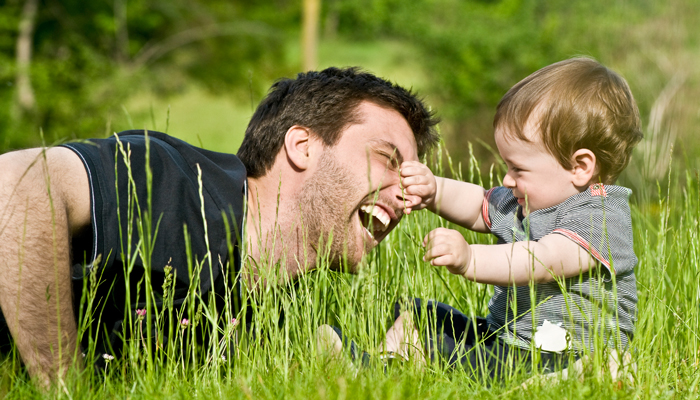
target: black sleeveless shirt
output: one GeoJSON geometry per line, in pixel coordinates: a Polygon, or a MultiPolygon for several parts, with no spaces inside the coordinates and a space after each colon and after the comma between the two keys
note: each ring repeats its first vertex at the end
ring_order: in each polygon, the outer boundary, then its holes
{"type": "MultiPolygon", "coordinates": [[[[95,326],[93,332],[109,332],[109,345],[97,346],[107,352],[119,353],[120,339],[127,330],[123,327],[125,315],[145,306],[143,285],[137,298],[136,289],[148,269],[157,307],[161,305],[166,265],[174,273],[174,306],[184,303],[189,287],[194,287],[201,298],[206,300],[213,291],[219,303],[223,301],[225,288],[234,289],[230,296],[231,301],[238,303],[240,298],[237,284],[231,284],[240,270],[241,261],[238,246],[242,233],[246,178],[246,171],[241,161],[234,155],[209,151],[192,146],[180,140],[156,131],[132,130],[119,133],[110,138],[63,144],[81,158],[88,174],[91,200],[92,228],[72,239],[74,302],[77,317],[86,274],[92,272],[102,277],[97,296],[100,300],[101,322],[95,326]],[[127,281],[131,284],[130,296],[124,289],[127,281]],[[126,306],[127,295],[131,299],[129,310],[126,306]]],[[[231,306],[237,312],[238,304],[231,306]]]]}

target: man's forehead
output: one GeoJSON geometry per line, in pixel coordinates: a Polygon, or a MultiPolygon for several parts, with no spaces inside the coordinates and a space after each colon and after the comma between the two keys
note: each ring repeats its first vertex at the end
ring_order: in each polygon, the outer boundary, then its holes
{"type": "Polygon", "coordinates": [[[343,132],[344,139],[349,140],[363,147],[369,146],[377,148],[388,149],[390,153],[395,151],[400,154],[403,159],[417,159],[417,147],[414,134],[405,118],[397,110],[366,101],[357,106],[353,121],[343,132]]]}

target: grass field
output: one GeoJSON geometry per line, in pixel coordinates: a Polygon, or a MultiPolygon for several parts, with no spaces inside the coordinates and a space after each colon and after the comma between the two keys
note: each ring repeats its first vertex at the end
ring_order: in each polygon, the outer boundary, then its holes
{"type": "MultiPolygon", "coordinates": [[[[91,369],[73,374],[47,394],[40,394],[28,380],[16,356],[9,355],[0,365],[0,393],[7,398],[262,398],[296,398],[300,399],[351,398],[510,398],[577,399],[592,398],[697,398],[700,381],[700,322],[698,281],[700,244],[698,218],[700,214],[700,188],[697,174],[672,172],[669,187],[659,187],[660,202],[641,204],[634,199],[651,197],[638,194],[632,198],[639,301],[636,335],[632,343],[632,356],[637,368],[631,380],[613,381],[603,367],[603,352],[591,354],[590,363],[580,379],[531,382],[525,389],[520,385],[530,377],[517,369],[502,382],[471,380],[463,370],[433,363],[424,369],[411,362],[385,369],[378,362],[362,369],[344,358],[339,361],[317,356],[315,329],[322,324],[335,324],[377,359],[378,346],[392,320],[394,301],[415,297],[439,300],[453,305],[470,315],[486,315],[491,288],[468,282],[422,262],[422,248],[416,243],[433,228],[450,225],[426,211],[412,213],[368,256],[357,276],[328,271],[323,256],[319,256],[319,269],[300,278],[295,284],[268,285],[264,291],[252,295],[254,330],[249,335],[223,310],[217,314],[212,307],[188,308],[182,316],[190,317],[188,326],[173,325],[173,340],[150,352],[141,335],[139,316],[129,316],[134,335],[128,342],[124,358],[109,361],[99,373],[91,369]],[[189,330],[206,328],[208,321],[220,321],[211,342],[196,344],[189,330]],[[280,311],[285,315],[284,322],[278,326],[280,311]]],[[[465,169],[463,179],[489,186],[498,183],[498,174],[482,177],[468,172],[478,170],[472,164],[465,169]]],[[[492,243],[491,236],[464,232],[470,243],[492,243]]],[[[148,316],[160,321],[172,308],[148,316]]],[[[446,165],[434,168],[440,174],[452,166],[446,165]]],[[[205,262],[194,268],[206,268],[205,262]]]]}

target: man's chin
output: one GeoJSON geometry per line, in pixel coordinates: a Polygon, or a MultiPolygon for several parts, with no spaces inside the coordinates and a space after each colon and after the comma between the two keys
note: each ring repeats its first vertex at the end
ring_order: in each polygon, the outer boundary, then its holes
{"type": "Polygon", "coordinates": [[[362,261],[365,256],[365,252],[361,251],[356,251],[352,253],[346,252],[341,256],[334,256],[331,265],[331,269],[341,272],[349,273],[354,274],[358,272],[361,267],[362,261]]]}
{"type": "Polygon", "coordinates": [[[331,270],[344,273],[355,274],[358,272],[360,263],[358,262],[352,262],[346,259],[347,260],[339,260],[330,264],[329,268],[331,270]]]}

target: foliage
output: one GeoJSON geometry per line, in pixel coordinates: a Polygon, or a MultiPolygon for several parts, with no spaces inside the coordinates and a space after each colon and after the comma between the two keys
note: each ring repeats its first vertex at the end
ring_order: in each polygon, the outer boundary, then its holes
{"type": "MultiPolygon", "coordinates": [[[[423,81],[417,85],[443,119],[442,130],[454,158],[466,162],[469,142],[482,142],[493,147],[491,121],[496,104],[508,88],[538,68],[574,55],[591,55],[628,78],[647,126],[664,88],[677,77],[684,83],[667,107],[662,126],[671,133],[676,132],[687,154],[674,159],[681,165],[697,164],[692,154],[700,150],[700,143],[691,135],[700,120],[693,101],[700,91],[698,72],[690,67],[700,61],[694,24],[700,17],[700,8],[691,0],[650,1],[594,0],[584,2],[532,0],[322,0],[323,43],[351,53],[356,43],[399,42],[411,48],[423,81]]],[[[40,1],[35,33],[31,76],[38,103],[34,110],[25,114],[15,101],[15,48],[23,0],[6,0],[0,4],[0,150],[38,144],[40,128],[48,142],[74,137],[99,136],[130,127],[124,120],[124,108],[135,98],[166,98],[195,85],[215,95],[243,104],[256,103],[275,78],[292,75],[300,68],[298,52],[301,9],[300,1],[280,0],[269,2],[209,0],[193,3],[185,0],[141,2],[119,0],[112,2],[40,1]],[[120,8],[127,10],[121,19],[120,8]]],[[[650,176],[644,173],[650,167],[634,164],[630,170],[636,174],[623,177],[623,182],[639,188],[650,176]]],[[[475,152],[479,159],[492,161],[497,159],[486,146],[476,145],[475,152]]],[[[386,62],[360,60],[370,70],[386,62]]],[[[144,109],[127,110],[144,116],[152,114],[147,104],[144,109]]],[[[356,64],[355,58],[345,56],[343,63],[356,64]]],[[[235,120],[247,119],[247,112],[235,120]]]]}
{"type": "Polygon", "coordinates": [[[110,122],[121,111],[120,107],[127,98],[146,86],[161,94],[180,90],[187,82],[196,81],[213,92],[222,93],[239,90],[260,93],[270,79],[286,72],[281,43],[286,32],[276,24],[283,20],[288,27],[295,16],[295,8],[283,3],[273,14],[268,6],[259,6],[254,2],[234,3],[214,0],[193,3],[185,0],[144,2],[129,2],[122,0],[111,2],[92,2],[47,0],[40,3],[33,38],[33,57],[31,67],[31,79],[37,102],[35,109],[24,112],[17,107],[13,93],[15,40],[21,16],[21,3],[15,0],[1,6],[0,28],[4,33],[0,42],[0,77],[5,87],[0,96],[4,117],[0,123],[0,150],[39,144],[37,131],[42,130],[48,143],[71,138],[110,134],[110,122]],[[125,10],[124,18],[120,19],[119,6],[125,10]],[[245,18],[249,14],[255,16],[255,21],[245,18]]]}
{"type": "Polygon", "coordinates": [[[439,101],[438,108],[447,123],[450,148],[464,160],[467,140],[481,139],[490,143],[490,121],[499,99],[510,87],[532,72],[548,64],[576,55],[590,55],[610,64],[609,54],[620,60],[626,52],[638,50],[626,47],[626,41],[612,41],[608,38],[622,37],[629,26],[655,12],[657,8],[650,2],[631,2],[596,0],[584,2],[529,0],[417,0],[407,4],[393,0],[362,0],[353,2],[342,2],[338,7],[340,26],[344,33],[360,38],[378,34],[404,38],[416,46],[417,52],[429,74],[431,89],[439,101]]]}

